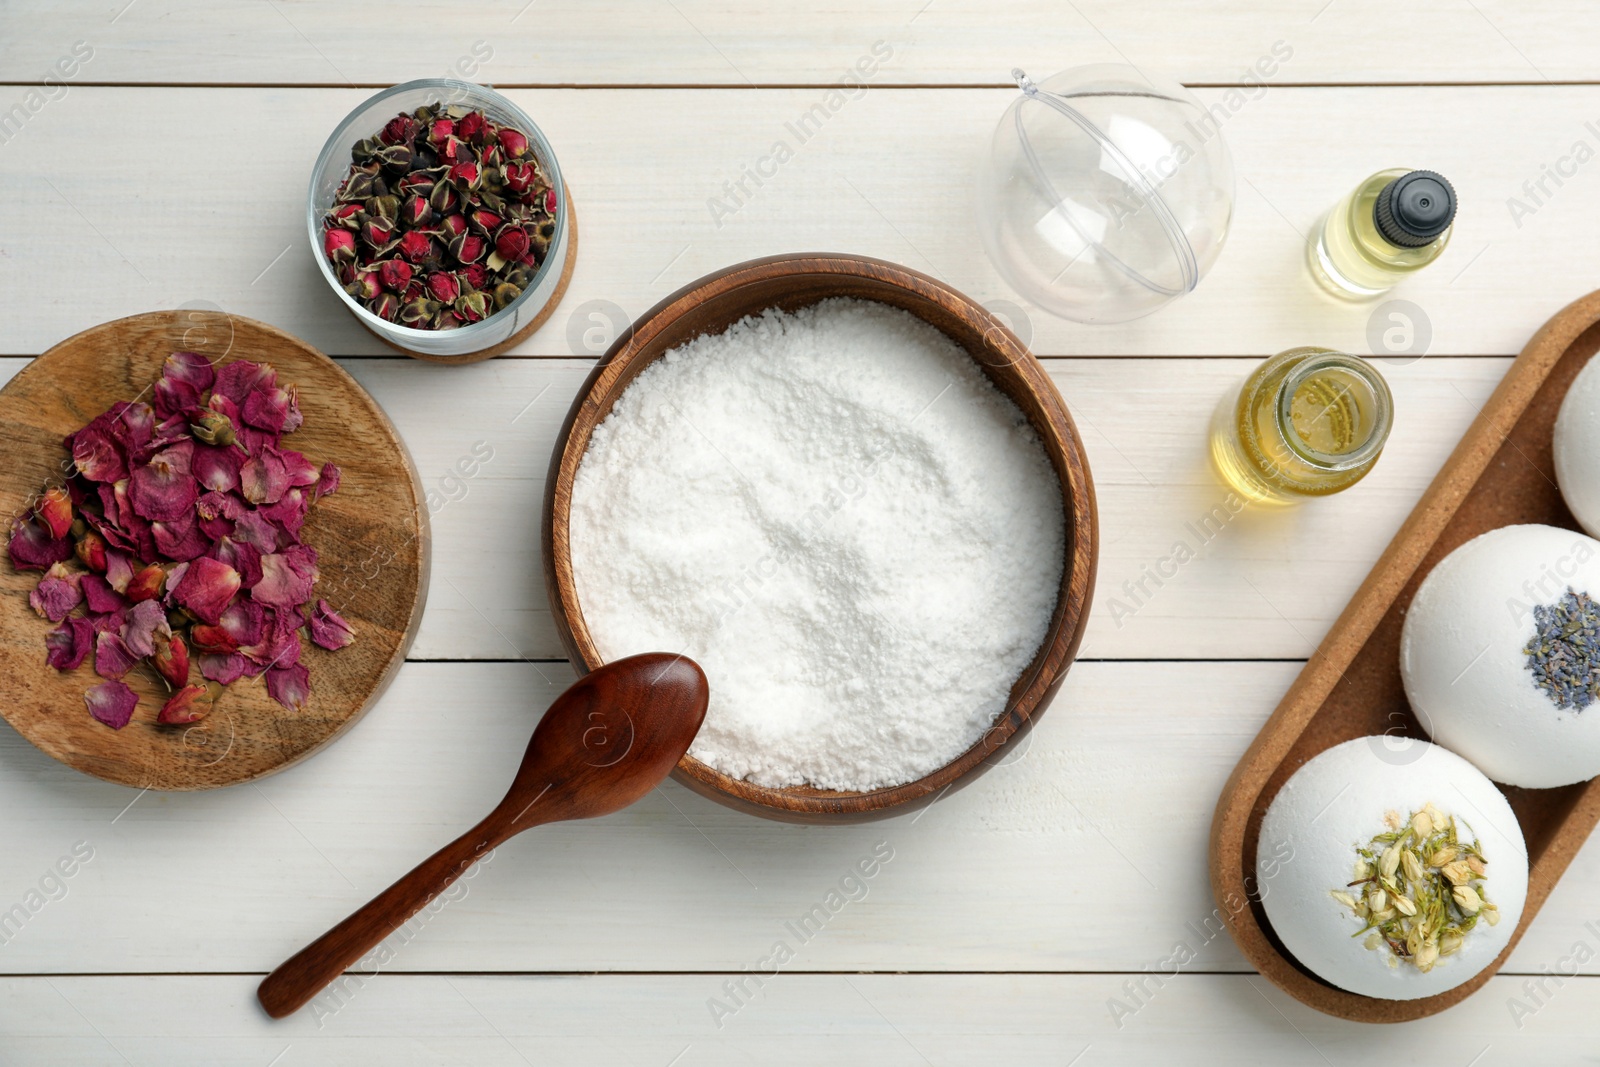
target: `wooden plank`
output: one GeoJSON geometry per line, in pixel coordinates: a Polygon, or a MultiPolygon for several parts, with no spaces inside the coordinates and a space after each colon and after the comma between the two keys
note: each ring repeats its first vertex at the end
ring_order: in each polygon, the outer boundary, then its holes
{"type": "MultiPolygon", "coordinates": [[[[1457,182],[1463,205],[1456,238],[1441,260],[1396,292],[1429,321],[1431,353],[1509,355],[1548,315],[1595,284],[1578,265],[1592,262],[1592,169],[1580,168],[1558,188],[1541,167],[1571,168],[1575,143],[1600,147],[1585,121],[1600,116],[1600,86],[1509,88],[1272,88],[1255,99],[1204,89],[1203,98],[1236,108],[1224,125],[1239,173],[1236,215],[1228,247],[1196,292],[1151,317],[1113,328],[1086,328],[1023,308],[1031,345],[1043,355],[1260,355],[1312,341],[1365,353],[1373,306],[1342,304],[1314,289],[1302,264],[1304,238],[1323,211],[1363,176],[1395,163],[1432,166],[1457,182]],[[1546,196],[1523,187],[1542,179],[1546,196]]],[[[983,148],[1014,93],[1002,89],[879,90],[849,101],[802,144],[790,126],[823,96],[817,89],[724,91],[524,90],[511,93],[545,128],[560,154],[584,237],[571,289],[550,323],[518,347],[521,354],[594,355],[605,346],[607,314],[625,323],[678,287],[730,263],[777,252],[832,250],[871,254],[930,272],[991,306],[1024,305],[978,249],[971,192],[983,148]],[[776,173],[757,184],[742,176],[748,166],[776,173]],[[779,167],[773,149],[781,139],[793,156],[779,167]]],[[[136,312],[204,300],[272,323],[335,355],[385,354],[326,289],[311,259],[303,217],[307,172],[327,132],[366,93],[355,90],[109,89],[82,87],[49,104],[0,150],[0,181],[12,196],[0,249],[0,288],[13,295],[2,350],[32,355],[87,325],[136,312]],[[119,131],[146,127],[159,115],[162,136],[122,137],[119,131]],[[235,144],[244,131],[252,138],[248,165],[235,144]]]]}
{"type": "MultiPolygon", "coordinates": [[[[789,941],[796,971],[1135,971],[1158,965],[1181,939],[1193,948],[1195,971],[1245,970],[1216,917],[1205,874],[1206,829],[1223,780],[1298,669],[1296,663],[1079,664],[1025,747],[977,781],[917,815],[857,827],[806,827],[771,823],[718,806],[670,783],[628,811],[599,821],[542,828],[500,848],[455,898],[390,942],[389,971],[739,971],[789,941]],[[838,911],[800,922],[839,891],[838,911]]],[[[267,971],[488,811],[509,781],[537,715],[572,676],[565,664],[410,664],[384,700],[338,744],[283,774],[252,785],[200,794],[143,794],[88,778],[50,761],[8,730],[0,736],[0,808],[10,813],[0,828],[0,912],[39,906],[1,930],[0,973],[267,971]],[[76,848],[93,855],[59,884],[45,876],[76,848]]],[[[1594,918],[1600,849],[1585,848],[1510,962],[1517,972],[1556,966],[1594,918]]]]}
{"type": "MultiPolygon", "coordinates": [[[[1050,360],[1047,365],[1084,435],[1099,500],[1102,544],[1097,587],[1082,654],[1086,658],[1238,658],[1306,656],[1331,624],[1504,372],[1505,359],[1433,359],[1385,369],[1396,396],[1396,431],[1373,475],[1341,496],[1284,511],[1235,510],[1209,468],[1204,445],[1212,405],[1252,364],[1248,359],[1050,360]]],[[[423,659],[564,659],[549,612],[537,557],[539,512],[548,460],[560,424],[590,365],[578,360],[496,360],[470,367],[443,367],[399,358],[343,361],[388,412],[414,456],[429,504],[435,548],[428,604],[412,657],[423,659]]],[[[24,362],[0,359],[0,381],[24,362]]]]}
{"type": "Polygon", "coordinates": [[[382,975],[352,990],[340,1011],[271,1022],[250,1002],[253,976],[19,978],[0,980],[0,1035],[10,1065],[64,1067],[107,1064],[338,1067],[358,1061],[406,1067],[438,1064],[696,1067],[700,1065],[869,1063],[892,1067],[1002,1063],[1012,1067],[1178,1063],[1215,1067],[1251,1063],[1368,1063],[1375,1042],[1397,1061],[1494,1067],[1580,1062],[1592,1053],[1591,1022],[1600,1002],[1600,982],[1590,978],[1547,982],[1542,1008],[1514,1017],[1507,1004],[1531,1004],[1519,978],[1497,977],[1461,1011],[1382,1030],[1318,1015],[1252,975],[1183,974],[1163,981],[1140,975],[1150,993],[1134,1014],[1114,1019],[1107,1002],[1128,1000],[1125,975],[778,975],[719,1029],[712,1023],[706,1001],[724,996],[719,975],[540,977],[382,975]]]}
{"type": "Polygon", "coordinates": [[[0,43],[0,80],[39,80],[77,39],[95,49],[77,77],[102,82],[332,84],[380,85],[449,73],[507,85],[821,84],[835,80],[879,39],[895,49],[883,79],[904,84],[1000,83],[1017,64],[1045,74],[1069,63],[1130,62],[1190,82],[1236,82],[1278,40],[1293,49],[1283,76],[1299,82],[1541,81],[1545,79],[1592,79],[1597,71],[1585,45],[1600,28],[1600,15],[1580,0],[1461,4],[1432,0],[1397,7],[1375,0],[1282,3],[1248,0],[1196,9],[1177,0],[1130,5],[1081,0],[1068,7],[1032,0],[995,7],[970,0],[829,2],[801,7],[677,0],[670,4],[555,4],[505,0],[475,5],[470,20],[445,2],[409,5],[403,19],[379,2],[205,3],[201,0],[143,0],[77,8],[29,0],[11,5],[15,25],[28,27],[0,43]]]}

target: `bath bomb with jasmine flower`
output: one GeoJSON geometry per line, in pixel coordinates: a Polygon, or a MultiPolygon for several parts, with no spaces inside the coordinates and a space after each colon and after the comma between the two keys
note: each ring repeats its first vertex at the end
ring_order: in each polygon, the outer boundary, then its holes
{"type": "Polygon", "coordinates": [[[1274,933],[1297,962],[1328,983],[1353,993],[1393,1001],[1434,996],[1468,981],[1495,962],[1517,928],[1527,893],[1528,857],[1520,825],[1505,798],[1486,776],[1453,752],[1421,740],[1376,736],[1353,739],[1321,752],[1298,769],[1273,798],[1262,821],[1257,846],[1258,881],[1263,906],[1274,933]]]}
{"type": "Polygon", "coordinates": [[[1400,664],[1407,697],[1421,725],[1432,740],[1467,758],[1494,781],[1530,788],[1550,788],[1586,780],[1600,773],[1600,570],[1600,542],[1573,530],[1541,525],[1515,525],[1492,530],[1460,546],[1439,562],[1422,582],[1407,611],[1402,634],[1400,664]]]}

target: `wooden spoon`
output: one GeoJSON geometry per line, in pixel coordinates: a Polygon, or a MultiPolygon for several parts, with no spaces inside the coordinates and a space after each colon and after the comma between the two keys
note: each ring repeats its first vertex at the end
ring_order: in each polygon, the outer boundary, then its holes
{"type": "Polygon", "coordinates": [[[269,974],[258,987],[258,998],[269,1015],[279,1019],[298,1009],[447,888],[482,855],[523,830],[546,823],[603,816],[625,808],[649,793],[673,770],[698,732],[707,708],[709,688],[700,666],[685,657],[655,652],[614,661],[583,677],[557,698],[536,727],[521,766],[504,800],[483,820],[269,974]]]}

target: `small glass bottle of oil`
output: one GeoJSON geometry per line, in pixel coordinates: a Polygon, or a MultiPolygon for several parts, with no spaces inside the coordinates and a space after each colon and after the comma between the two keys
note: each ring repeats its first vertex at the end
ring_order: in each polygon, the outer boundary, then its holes
{"type": "Polygon", "coordinates": [[[1375,466],[1392,426],[1392,397],[1382,375],[1366,360],[1321,347],[1298,347],[1269,358],[1220,401],[1211,425],[1210,453],[1218,474],[1248,502],[1286,505],[1310,497],[1334,494],[1360,481],[1375,466]]]}
{"type": "Polygon", "coordinates": [[[1308,259],[1312,274],[1327,291],[1347,299],[1370,299],[1387,291],[1405,277],[1436,260],[1448,244],[1457,203],[1452,184],[1434,171],[1399,169],[1383,170],[1365,180],[1331,209],[1308,242],[1308,259]]]}

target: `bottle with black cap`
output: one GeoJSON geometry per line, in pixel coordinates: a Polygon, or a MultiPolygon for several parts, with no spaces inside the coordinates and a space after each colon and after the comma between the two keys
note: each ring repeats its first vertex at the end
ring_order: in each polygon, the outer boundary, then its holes
{"type": "Polygon", "coordinates": [[[1336,204],[1318,227],[1308,247],[1312,275],[1331,293],[1349,299],[1368,299],[1384,293],[1409,274],[1429,265],[1443,252],[1449,240],[1457,203],[1453,187],[1441,174],[1426,170],[1389,169],[1372,175],[1336,204]]]}

